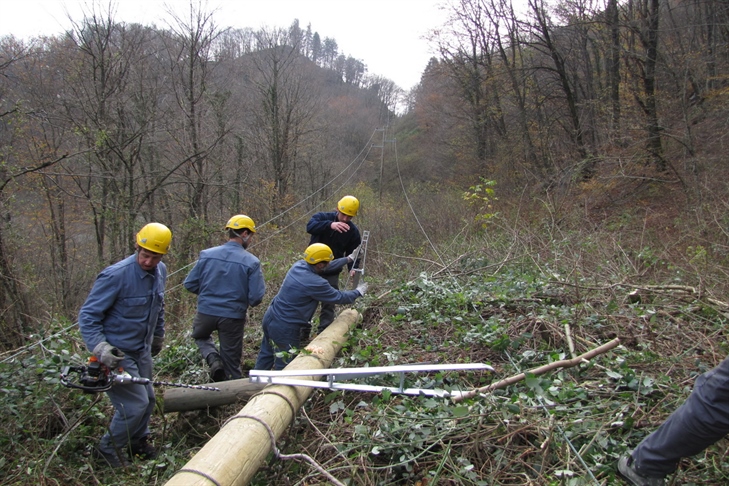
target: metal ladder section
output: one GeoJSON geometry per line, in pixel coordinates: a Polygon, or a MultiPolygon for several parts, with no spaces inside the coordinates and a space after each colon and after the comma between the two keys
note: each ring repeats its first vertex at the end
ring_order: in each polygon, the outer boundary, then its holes
{"type": "Polygon", "coordinates": [[[360,277],[364,275],[366,254],[367,246],[369,238],[369,231],[363,231],[362,236],[362,240],[357,254],[355,259],[355,263],[359,261],[361,268],[354,268],[354,273],[352,281],[354,283],[352,288],[356,288],[359,285],[360,277]]]}
{"type": "Polygon", "coordinates": [[[333,390],[345,390],[369,392],[381,392],[388,389],[393,393],[409,395],[420,395],[440,397],[454,397],[468,392],[468,390],[460,391],[438,389],[404,388],[405,373],[477,370],[493,371],[492,366],[481,363],[473,363],[471,364],[422,364],[400,365],[377,367],[343,368],[278,371],[250,370],[249,377],[251,383],[257,383],[326,388],[333,390]],[[383,374],[399,374],[399,387],[344,383],[340,380],[348,380],[383,374]],[[324,381],[316,381],[293,378],[298,376],[317,377],[325,377],[324,381]]]}

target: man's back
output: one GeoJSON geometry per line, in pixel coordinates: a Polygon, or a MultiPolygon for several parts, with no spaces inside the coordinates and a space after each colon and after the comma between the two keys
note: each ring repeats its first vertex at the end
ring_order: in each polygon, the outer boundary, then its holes
{"type": "Polygon", "coordinates": [[[247,251],[238,243],[230,241],[222,245],[201,251],[199,260],[186,279],[184,285],[188,290],[198,295],[198,311],[206,314],[232,318],[244,318],[249,306],[257,306],[261,301],[265,292],[265,286],[259,259],[247,251]]]}

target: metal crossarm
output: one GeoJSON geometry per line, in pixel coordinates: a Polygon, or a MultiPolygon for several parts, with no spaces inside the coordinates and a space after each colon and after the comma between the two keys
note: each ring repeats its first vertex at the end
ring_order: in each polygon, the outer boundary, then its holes
{"type": "Polygon", "coordinates": [[[376,367],[346,368],[272,371],[256,370],[250,370],[249,377],[251,383],[259,383],[326,388],[334,390],[345,390],[371,392],[381,392],[385,390],[389,390],[394,393],[410,395],[420,395],[442,397],[458,396],[465,392],[438,389],[404,388],[405,373],[414,372],[430,372],[475,370],[494,371],[491,366],[480,363],[472,364],[419,364],[376,367]],[[346,383],[340,381],[379,375],[382,374],[399,374],[399,387],[346,383]],[[291,378],[305,376],[325,380],[319,381],[291,378]]]}
{"type": "Polygon", "coordinates": [[[367,246],[369,238],[369,231],[363,231],[362,238],[358,253],[355,259],[355,263],[359,262],[359,268],[353,268],[354,273],[353,278],[353,288],[355,288],[359,285],[360,277],[364,275],[366,254],[367,246]]]}

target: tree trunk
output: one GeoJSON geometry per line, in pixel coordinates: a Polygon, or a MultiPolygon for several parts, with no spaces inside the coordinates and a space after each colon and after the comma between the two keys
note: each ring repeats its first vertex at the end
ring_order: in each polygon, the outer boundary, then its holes
{"type": "Polygon", "coordinates": [[[254,395],[262,390],[267,385],[259,383],[250,383],[249,379],[240,379],[208,384],[204,386],[221,388],[219,392],[187,388],[169,388],[164,391],[163,413],[188,411],[220,406],[248,400],[254,395]]]}

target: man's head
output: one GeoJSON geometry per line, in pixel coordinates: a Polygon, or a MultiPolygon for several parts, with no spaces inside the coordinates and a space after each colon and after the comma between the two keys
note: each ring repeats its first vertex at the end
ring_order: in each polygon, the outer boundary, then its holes
{"type": "Polygon", "coordinates": [[[256,230],[254,221],[250,217],[240,214],[234,216],[229,219],[225,227],[227,230],[229,239],[238,239],[244,248],[248,248],[253,234],[256,230]]]}
{"type": "Polygon", "coordinates": [[[360,204],[357,198],[353,196],[348,195],[341,198],[337,204],[337,215],[338,221],[348,223],[353,217],[357,216],[360,204]]]}
{"type": "Polygon", "coordinates": [[[168,227],[159,223],[149,223],[142,228],[137,234],[136,238],[137,256],[137,261],[144,271],[149,271],[154,269],[168,251],[171,242],[172,234],[168,227]]]}
{"type": "Polygon", "coordinates": [[[316,273],[322,273],[327,268],[329,264],[334,258],[331,248],[328,245],[320,243],[315,243],[309,246],[308,246],[304,253],[304,260],[309,264],[313,266],[316,273]]]}

